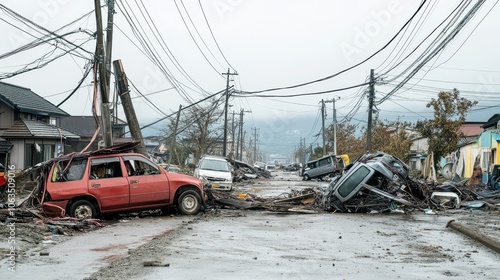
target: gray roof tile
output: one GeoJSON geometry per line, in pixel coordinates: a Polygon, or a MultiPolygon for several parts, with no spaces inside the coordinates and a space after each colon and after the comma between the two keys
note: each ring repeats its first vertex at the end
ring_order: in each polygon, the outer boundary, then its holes
{"type": "Polygon", "coordinates": [[[29,137],[41,138],[58,139],[62,137],[65,138],[70,138],[79,139],[80,136],[59,127],[42,122],[34,120],[16,120],[12,126],[0,136],[7,139],[12,138],[31,138],[29,137]]]}
{"type": "Polygon", "coordinates": [[[34,92],[27,88],[22,87],[2,82],[0,82],[0,100],[16,110],[18,110],[21,112],[39,115],[52,116],[68,116],[69,114],[65,112],[34,92]]]}

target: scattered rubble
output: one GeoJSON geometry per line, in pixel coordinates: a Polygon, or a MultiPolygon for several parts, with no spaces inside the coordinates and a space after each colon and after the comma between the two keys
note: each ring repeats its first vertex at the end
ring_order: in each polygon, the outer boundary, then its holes
{"type": "MultiPolygon", "coordinates": [[[[326,189],[313,189],[293,190],[284,197],[278,197],[264,199],[251,194],[243,193],[237,188],[230,192],[223,192],[207,187],[205,191],[208,197],[208,207],[221,208],[264,210],[282,212],[315,213],[325,210],[330,211],[358,213],[408,212],[416,210],[429,214],[448,209],[469,208],[483,208],[495,211],[500,211],[500,190],[488,190],[485,185],[471,185],[469,180],[458,182],[446,182],[439,184],[411,178],[409,168],[399,159],[386,153],[378,152],[373,154],[366,154],[356,160],[348,166],[342,175],[331,178],[331,182],[326,189]]],[[[247,165],[235,163],[239,171],[244,172],[253,169],[247,165]]]]}

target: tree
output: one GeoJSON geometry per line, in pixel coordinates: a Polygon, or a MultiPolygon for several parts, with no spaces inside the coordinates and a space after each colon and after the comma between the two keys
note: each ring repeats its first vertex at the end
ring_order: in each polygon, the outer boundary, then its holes
{"type": "MultiPolygon", "coordinates": [[[[217,99],[211,99],[206,107],[201,105],[191,107],[182,111],[177,130],[177,140],[181,134],[182,138],[178,144],[182,146],[189,151],[189,153],[193,154],[195,159],[199,158],[204,154],[218,154],[223,135],[222,134],[223,130],[220,126],[224,125],[220,123],[223,111],[218,108],[220,104],[217,99]]],[[[174,129],[175,121],[172,118],[165,132],[168,146],[171,141],[171,133],[174,129]]]]}
{"type": "MultiPolygon", "coordinates": [[[[337,154],[347,154],[352,160],[365,153],[364,147],[360,139],[356,136],[356,132],[358,128],[356,125],[353,125],[348,122],[342,122],[337,124],[336,132],[337,148],[337,154]]],[[[327,150],[333,152],[334,139],[333,126],[328,126],[330,127],[326,130],[327,136],[327,150]]]]}
{"type": "Polygon", "coordinates": [[[459,141],[465,136],[459,130],[463,122],[465,122],[467,114],[471,108],[477,104],[477,101],[471,101],[459,96],[459,91],[455,89],[451,92],[440,92],[437,99],[432,99],[426,106],[427,108],[432,107],[434,110],[434,119],[430,120],[418,121],[415,128],[422,136],[428,138],[429,152],[434,152],[434,165],[443,157],[448,154],[457,150],[459,141]]]}
{"type": "MultiPolygon", "coordinates": [[[[412,124],[408,122],[392,121],[384,120],[386,121],[382,121],[376,116],[372,123],[372,131],[371,146],[373,151],[381,151],[397,157],[406,162],[408,162],[409,158],[411,143],[411,136],[410,132],[412,129],[412,124]]],[[[363,135],[363,142],[366,143],[366,132],[363,135]]]]}

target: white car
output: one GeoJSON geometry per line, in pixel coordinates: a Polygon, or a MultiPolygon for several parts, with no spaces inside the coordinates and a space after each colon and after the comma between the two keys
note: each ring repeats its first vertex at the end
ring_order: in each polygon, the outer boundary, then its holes
{"type": "Polygon", "coordinates": [[[225,159],[221,157],[205,155],[200,159],[194,172],[194,176],[206,183],[209,183],[214,189],[227,190],[229,191],[232,190],[233,179],[232,172],[232,167],[230,163],[225,159]]]}

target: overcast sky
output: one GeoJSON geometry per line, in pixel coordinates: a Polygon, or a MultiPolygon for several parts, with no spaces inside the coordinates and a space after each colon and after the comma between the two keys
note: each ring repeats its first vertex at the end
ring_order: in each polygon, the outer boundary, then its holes
{"type": "MultiPolygon", "coordinates": [[[[231,98],[231,111],[246,110],[245,123],[248,137],[253,126],[259,128],[261,149],[270,152],[291,153],[301,136],[309,143],[322,144],[314,135],[320,131],[319,109],[321,100],[336,100],[337,120],[366,125],[368,100],[364,94],[368,86],[330,93],[290,97],[283,96],[320,92],[365,84],[373,68],[377,79],[375,98],[380,119],[411,121],[432,117],[432,113],[424,106],[442,90],[460,89],[462,97],[480,102],[469,115],[468,121],[485,121],[497,111],[500,84],[500,40],[498,34],[500,11],[497,1],[486,1],[461,29],[456,27],[479,1],[472,1],[466,6],[460,6],[461,1],[426,1],[413,19],[390,44],[386,45],[415,13],[421,1],[243,0],[207,0],[175,1],[155,0],[151,1],[119,1],[114,18],[113,59],[121,59],[128,78],[156,107],[141,98],[133,99],[141,126],[146,125],[210,94],[223,90],[226,85],[225,71],[238,72],[229,82],[238,90],[247,92],[264,91],[253,96],[231,98]],[[378,51],[372,58],[348,71],[323,81],[286,90],[265,91],[269,89],[293,86],[326,78],[362,62],[378,51]],[[444,32],[445,27],[451,20],[445,20],[458,6],[456,22],[444,32]],[[456,29],[457,35],[438,52],[436,48],[456,29]],[[387,96],[406,77],[410,78],[399,90],[387,96]],[[428,58],[427,63],[417,59],[422,55],[428,58]],[[138,29],[138,33],[131,32],[131,24],[138,29]],[[138,36],[145,38],[146,43],[139,43],[138,36]],[[166,75],[154,62],[160,63],[166,75]],[[421,43],[420,47],[410,54],[421,43]]],[[[55,46],[53,41],[0,59],[2,81],[30,88],[56,105],[66,98],[82,77],[97,43],[90,34],[95,33],[94,1],[44,0],[4,0],[1,4],[48,30],[54,31],[76,45],[82,44],[78,52],[63,56],[44,67],[8,78],[9,73],[22,70],[25,65],[45,55],[45,61],[63,53],[68,43],[61,41],[55,46]]],[[[0,15],[3,38],[0,42],[0,53],[4,55],[48,33],[7,13],[2,8],[0,15]]],[[[72,115],[91,115],[92,75],[88,75],[81,87],[61,108],[72,115]]],[[[147,134],[156,134],[166,125],[165,120],[147,129],[147,134]]],[[[332,122],[333,103],[327,103],[327,124],[332,122]]],[[[102,7],[103,17],[107,16],[107,7],[102,7]]],[[[138,96],[137,91],[132,88],[132,96],[138,96]]]]}

